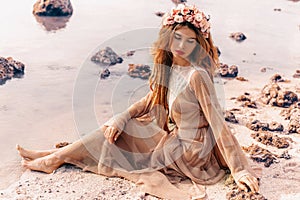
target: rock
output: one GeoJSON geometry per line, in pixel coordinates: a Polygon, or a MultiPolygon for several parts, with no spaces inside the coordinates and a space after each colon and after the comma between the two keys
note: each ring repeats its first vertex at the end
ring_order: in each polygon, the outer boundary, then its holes
{"type": "Polygon", "coordinates": [[[3,84],[8,80],[14,77],[15,77],[19,78],[23,76],[24,72],[25,66],[24,64],[18,61],[13,60],[13,58],[11,57],[6,58],[2,57],[0,57],[0,85],[3,84]]]}
{"type": "Polygon", "coordinates": [[[287,150],[285,151],[280,155],[279,154],[279,158],[283,158],[287,160],[290,159],[291,159],[291,155],[289,154],[287,150]]]}
{"type": "Polygon", "coordinates": [[[274,8],[274,11],[279,11],[280,13],[281,9],[282,8],[274,8]]]}
{"type": "Polygon", "coordinates": [[[267,68],[265,67],[264,67],[259,70],[262,72],[266,72],[267,68]]]}
{"type": "Polygon", "coordinates": [[[230,36],[232,38],[239,42],[240,42],[246,39],[247,37],[241,32],[234,32],[236,33],[231,33],[230,36]]]}
{"type": "Polygon", "coordinates": [[[282,138],[277,135],[273,135],[272,133],[266,132],[256,132],[251,134],[251,137],[257,141],[263,143],[261,144],[270,145],[279,148],[285,148],[289,147],[289,142],[292,139],[283,137],[282,138]]]}
{"type": "Polygon", "coordinates": [[[220,63],[219,66],[219,74],[223,77],[236,77],[238,73],[238,67],[234,65],[233,65],[229,67],[228,66],[227,64],[220,63]]]}
{"type": "Polygon", "coordinates": [[[254,131],[265,131],[269,130],[269,124],[267,123],[263,123],[258,120],[253,120],[253,121],[246,123],[246,127],[254,131]]]}
{"type": "Polygon", "coordinates": [[[270,78],[271,82],[277,83],[275,82],[286,82],[286,80],[284,80],[280,74],[275,74],[270,78]]]}
{"type": "Polygon", "coordinates": [[[277,122],[274,121],[270,123],[269,126],[269,131],[283,131],[284,129],[283,125],[277,122]]]}
{"type": "Polygon", "coordinates": [[[288,107],[294,103],[298,101],[298,95],[291,91],[285,91],[281,89],[277,83],[272,83],[267,85],[262,89],[261,101],[265,104],[268,104],[273,106],[284,107],[288,107]]]}
{"type": "Polygon", "coordinates": [[[221,51],[220,51],[219,47],[216,46],[218,57],[221,55],[221,51]]]}
{"type": "Polygon", "coordinates": [[[242,81],[249,81],[243,77],[236,77],[237,80],[242,81]]]}
{"type": "Polygon", "coordinates": [[[244,95],[239,96],[238,98],[237,96],[237,101],[243,102],[244,103],[240,106],[252,108],[257,108],[256,102],[251,100],[250,95],[249,93],[244,93],[244,95]]]}
{"type": "Polygon", "coordinates": [[[270,152],[270,151],[259,146],[254,144],[250,145],[252,146],[246,147],[242,147],[243,150],[247,153],[249,153],[251,159],[257,162],[263,162],[265,167],[268,167],[275,162],[277,162],[277,155],[274,154],[270,152]]]}
{"type": "Polygon", "coordinates": [[[105,69],[101,72],[100,77],[101,79],[105,79],[105,78],[109,77],[110,73],[109,69],[105,68],[107,69],[105,69]]]}
{"type": "Polygon", "coordinates": [[[66,142],[60,142],[56,144],[55,143],[55,148],[61,148],[70,144],[72,143],[66,142]]]}
{"type": "Polygon", "coordinates": [[[252,121],[251,121],[247,123],[246,122],[246,127],[247,127],[252,130],[255,131],[283,131],[284,129],[283,125],[279,123],[274,121],[269,124],[270,123],[263,123],[258,120],[254,120],[252,121]]]}
{"type": "Polygon", "coordinates": [[[238,121],[233,113],[229,111],[226,111],[225,114],[225,120],[229,122],[236,123],[238,123],[238,121]]]}
{"type": "Polygon", "coordinates": [[[229,200],[261,200],[267,200],[262,194],[258,193],[254,193],[250,191],[250,188],[248,188],[248,191],[244,191],[240,189],[239,188],[236,184],[235,185],[226,195],[226,199],[229,200]]]}
{"type": "Polygon", "coordinates": [[[165,12],[157,11],[159,12],[155,12],[156,16],[161,17],[165,14],[165,12]]]}
{"type": "Polygon", "coordinates": [[[106,47],[105,49],[100,50],[93,56],[92,56],[91,60],[96,63],[106,65],[114,65],[118,63],[122,63],[123,61],[123,59],[116,54],[110,47],[106,47]]]}
{"type": "Polygon", "coordinates": [[[151,73],[151,71],[150,66],[141,64],[129,64],[128,72],[129,76],[133,77],[134,78],[148,79],[151,73]]]}
{"type": "Polygon", "coordinates": [[[179,4],[187,2],[187,0],[170,0],[177,6],[179,4]]]}
{"type": "Polygon", "coordinates": [[[33,14],[41,16],[67,16],[72,14],[73,12],[72,4],[71,4],[70,0],[39,0],[34,4],[33,9],[33,14]]]}
{"type": "Polygon", "coordinates": [[[291,133],[296,133],[300,134],[300,110],[299,108],[295,108],[290,111],[290,121],[288,125],[288,132],[291,133]]]}
{"type": "Polygon", "coordinates": [[[296,72],[293,76],[293,78],[300,78],[300,70],[296,70],[296,72]]]}

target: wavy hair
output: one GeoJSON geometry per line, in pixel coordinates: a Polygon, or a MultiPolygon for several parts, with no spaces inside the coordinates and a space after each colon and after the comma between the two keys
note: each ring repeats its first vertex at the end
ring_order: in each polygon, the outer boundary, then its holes
{"type": "Polygon", "coordinates": [[[165,130],[169,131],[167,124],[168,116],[168,110],[169,110],[167,101],[168,85],[171,67],[173,63],[173,55],[170,50],[170,47],[174,36],[174,32],[179,29],[185,26],[193,30],[196,34],[196,38],[197,44],[188,59],[193,65],[201,67],[205,69],[208,73],[212,79],[217,66],[219,62],[218,57],[217,50],[213,43],[210,33],[208,38],[203,38],[201,31],[194,26],[188,22],[183,23],[176,23],[172,25],[165,25],[160,29],[159,36],[157,40],[153,45],[152,52],[154,64],[152,72],[149,78],[149,82],[150,88],[153,93],[151,106],[151,110],[153,109],[156,115],[156,119],[158,120],[158,125],[165,130]]]}

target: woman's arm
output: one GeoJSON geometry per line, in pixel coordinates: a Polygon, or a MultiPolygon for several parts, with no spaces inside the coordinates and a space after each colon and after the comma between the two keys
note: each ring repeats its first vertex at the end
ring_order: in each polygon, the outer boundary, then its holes
{"type": "Polygon", "coordinates": [[[226,163],[230,169],[233,176],[237,184],[242,188],[244,184],[248,185],[252,191],[258,191],[258,184],[257,179],[252,175],[255,175],[253,171],[249,165],[245,155],[243,153],[237,140],[228,127],[223,116],[223,112],[218,101],[213,83],[208,74],[205,70],[199,69],[194,72],[191,77],[190,84],[190,88],[193,92],[198,100],[204,114],[209,124],[219,149],[226,163]]]}
{"type": "Polygon", "coordinates": [[[119,132],[119,134],[123,131],[126,124],[131,118],[136,118],[142,116],[146,114],[150,111],[152,95],[152,91],[150,91],[147,95],[138,101],[133,104],[123,112],[122,113],[116,114],[109,120],[105,123],[104,122],[104,126],[108,127],[112,127],[109,130],[105,129],[107,130],[105,136],[109,137],[109,134],[115,141],[117,138],[119,132]]]}

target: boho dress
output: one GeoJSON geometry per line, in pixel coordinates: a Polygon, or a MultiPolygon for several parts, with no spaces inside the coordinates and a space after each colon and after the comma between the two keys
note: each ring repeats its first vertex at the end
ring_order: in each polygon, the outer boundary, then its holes
{"type": "Polygon", "coordinates": [[[189,190],[194,185],[198,186],[217,183],[225,174],[224,168],[229,168],[235,180],[239,180],[243,176],[249,174],[256,176],[251,168],[236,139],[227,126],[218,102],[212,82],[208,74],[204,69],[191,66],[187,67],[177,66],[172,66],[168,88],[169,122],[170,133],[158,127],[154,114],[150,108],[152,93],[151,91],[143,98],[131,106],[125,111],[111,118],[105,125],[115,126],[122,133],[114,144],[110,144],[104,137],[102,129],[97,130],[71,145],[65,147],[63,151],[56,152],[56,156],[68,163],[74,164],[88,171],[108,176],[123,177],[136,183],[145,192],[162,198],[173,199],[189,199],[193,196],[205,194],[205,191],[189,190]]]}

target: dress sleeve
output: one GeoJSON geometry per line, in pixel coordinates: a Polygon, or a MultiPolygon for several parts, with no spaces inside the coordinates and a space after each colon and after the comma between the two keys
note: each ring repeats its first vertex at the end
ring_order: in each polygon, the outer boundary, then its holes
{"type": "Polygon", "coordinates": [[[219,149],[235,180],[238,181],[243,175],[251,174],[257,177],[254,172],[249,165],[246,157],[242,151],[240,146],[237,140],[230,130],[225,121],[221,107],[218,101],[213,83],[208,74],[205,70],[200,69],[195,71],[191,76],[190,83],[190,88],[195,95],[206,118],[209,124],[217,145],[219,149]]]}
{"type": "Polygon", "coordinates": [[[150,91],[147,95],[138,101],[133,104],[123,112],[121,113],[116,114],[106,122],[105,121],[104,126],[112,126],[116,128],[121,132],[123,131],[126,124],[131,118],[137,118],[146,114],[149,113],[151,105],[152,93],[152,91],[150,91]]]}

